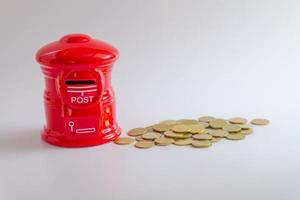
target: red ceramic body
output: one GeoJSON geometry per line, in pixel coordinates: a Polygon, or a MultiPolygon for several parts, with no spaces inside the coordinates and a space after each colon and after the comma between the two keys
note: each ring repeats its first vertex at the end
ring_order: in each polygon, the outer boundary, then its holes
{"type": "Polygon", "coordinates": [[[42,133],[42,138],[49,143],[60,146],[71,147],[76,147],[91,146],[105,143],[113,140],[119,136],[121,131],[116,120],[115,94],[111,84],[111,75],[112,65],[119,55],[118,50],[112,46],[104,42],[93,39],[87,35],[79,34],[71,34],[63,37],[59,40],[46,45],[39,50],[36,55],[36,60],[40,63],[42,71],[45,77],[44,103],[46,119],[46,124],[42,133]]]}

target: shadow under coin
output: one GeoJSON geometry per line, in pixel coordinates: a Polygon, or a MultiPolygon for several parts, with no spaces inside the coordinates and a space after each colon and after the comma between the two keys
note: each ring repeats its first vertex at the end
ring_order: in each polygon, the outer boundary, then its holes
{"type": "Polygon", "coordinates": [[[45,151],[53,149],[58,149],[58,148],[46,143],[42,140],[40,135],[41,131],[41,129],[33,128],[29,129],[17,130],[12,130],[2,131],[1,129],[0,136],[0,155],[17,154],[32,153],[38,151],[45,151]]]}

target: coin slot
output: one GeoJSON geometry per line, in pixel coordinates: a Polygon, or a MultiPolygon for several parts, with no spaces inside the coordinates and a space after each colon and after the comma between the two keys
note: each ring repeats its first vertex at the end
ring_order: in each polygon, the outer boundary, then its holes
{"type": "Polygon", "coordinates": [[[74,80],[70,79],[65,81],[65,87],[67,94],[68,92],[69,99],[71,104],[82,104],[82,105],[94,102],[94,100],[97,94],[98,89],[97,86],[96,81],[91,79],[81,80],[74,80]]]}
{"type": "Polygon", "coordinates": [[[95,81],[93,80],[69,80],[65,81],[65,84],[68,85],[78,85],[83,84],[90,85],[95,84],[95,81]]]}

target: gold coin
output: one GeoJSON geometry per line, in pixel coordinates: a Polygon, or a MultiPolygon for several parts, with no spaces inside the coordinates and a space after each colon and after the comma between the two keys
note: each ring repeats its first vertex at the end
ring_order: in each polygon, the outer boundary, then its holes
{"type": "Polygon", "coordinates": [[[175,120],[162,120],[164,121],[160,121],[159,124],[172,125],[176,125],[177,123],[177,121],[175,120]]]}
{"type": "Polygon", "coordinates": [[[169,145],[173,143],[174,143],[174,139],[170,138],[162,137],[158,138],[156,138],[155,141],[156,144],[160,146],[164,146],[169,145]]]}
{"type": "Polygon", "coordinates": [[[253,119],[251,122],[251,124],[256,125],[265,125],[269,124],[269,120],[265,119],[253,119]]]}
{"type": "Polygon", "coordinates": [[[142,136],[137,136],[135,137],[136,141],[143,141],[144,139],[143,140],[142,136]]]}
{"type": "Polygon", "coordinates": [[[180,124],[198,124],[198,121],[193,119],[180,119],[182,120],[177,120],[177,123],[180,124]]]}
{"type": "Polygon", "coordinates": [[[223,138],[220,137],[212,137],[211,142],[212,142],[214,143],[219,141],[223,138]]]}
{"type": "Polygon", "coordinates": [[[211,141],[207,140],[193,140],[192,142],[192,146],[198,148],[203,148],[210,147],[212,145],[211,141]]]}
{"type": "Polygon", "coordinates": [[[165,134],[164,135],[167,137],[172,138],[176,138],[181,139],[190,138],[191,136],[191,134],[176,133],[175,133],[171,131],[167,131],[163,133],[165,134]]]}
{"type": "Polygon", "coordinates": [[[229,122],[233,124],[243,124],[247,123],[247,119],[239,117],[235,117],[237,118],[233,118],[229,119],[229,122]]]}
{"type": "Polygon", "coordinates": [[[197,140],[208,140],[212,139],[212,136],[208,134],[194,134],[196,135],[192,135],[192,139],[193,138],[197,140]]]}
{"type": "Polygon", "coordinates": [[[209,125],[209,123],[203,122],[198,122],[198,125],[203,126],[205,128],[207,128],[209,125]]]}
{"type": "Polygon", "coordinates": [[[209,130],[208,133],[209,134],[212,136],[216,137],[220,137],[218,138],[222,137],[226,137],[228,134],[228,132],[224,130],[218,129],[216,130],[209,130]]]}
{"type": "Polygon", "coordinates": [[[200,133],[205,133],[206,130],[205,127],[202,126],[198,124],[193,124],[188,126],[188,131],[193,134],[200,133]]]}
{"type": "Polygon", "coordinates": [[[154,132],[149,132],[142,135],[143,140],[144,139],[149,140],[153,140],[160,137],[162,135],[160,133],[154,132]]]}
{"type": "Polygon", "coordinates": [[[176,125],[172,127],[172,129],[174,132],[181,133],[188,132],[188,128],[189,129],[187,125],[179,124],[180,125],[176,125]]]}
{"type": "Polygon", "coordinates": [[[140,141],[136,143],[135,142],[135,147],[144,149],[153,147],[154,145],[155,147],[155,143],[153,141],[149,141],[143,140],[145,141],[140,141]]]}
{"type": "Polygon", "coordinates": [[[179,139],[175,140],[174,144],[180,146],[190,145],[191,144],[193,140],[190,138],[186,138],[188,139],[179,139]]]}
{"type": "Polygon", "coordinates": [[[138,136],[142,135],[147,132],[147,129],[145,128],[135,128],[128,131],[128,133],[129,136],[138,136]]]}
{"type": "Polygon", "coordinates": [[[156,124],[153,126],[153,130],[157,131],[158,132],[164,132],[170,130],[171,126],[170,125],[162,124],[156,124]]]}
{"type": "Polygon", "coordinates": [[[232,140],[240,140],[245,138],[245,135],[241,133],[229,133],[226,137],[227,139],[232,140]]]}
{"type": "Polygon", "coordinates": [[[211,120],[209,123],[210,127],[217,129],[223,128],[227,123],[224,119],[213,119],[215,120],[211,120]]]}
{"type": "Polygon", "coordinates": [[[241,133],[245,135],[248,135],[253,133],[253,130],[251,129],[247,129],[245,130],[241,130],[241,133]]]}
{"type": "Polygon", "coordinates": [[[167,131],[163,133],[164,135],[164,136],[172,138],[175,138],[180,135],[184,135],[183,134],[179,134],[175,133],[172,131],[167,131]]]}
{"type": "Polygon", "coordinates": [[[147,126],[149,127],[145,127],[147,133],[148,132],[152,132],[153,130],[153,126],[147,126]]]}
{"type": "Polygon", "coordinates": [[[132,144],[134,142],[134,138],[126,137],[120,137],[115,140],[114,141],[115,144],[124,145],[132,144]]]}
{"type": "Polygon", "coordinates": [[[240,126],[242,130],[252,129],[252,126],[248,124],[240,124],[242,125],[238,125],[240,126]]]}
{"type": "Polygon", "coordinates": [[[198,121],[203,122],[209,123],[210,121],[216,119],[214,117],[208,116],[202,116],[204,117],[200,117],[199,116],[198,121]]]}
{"type": "Polygon", "coordinates": [[[230,133],[233,132],[239,132],[241,129],[241,127],[237,125],[232,124],[229,124],[225,125],[222,129],[230,133]]]}

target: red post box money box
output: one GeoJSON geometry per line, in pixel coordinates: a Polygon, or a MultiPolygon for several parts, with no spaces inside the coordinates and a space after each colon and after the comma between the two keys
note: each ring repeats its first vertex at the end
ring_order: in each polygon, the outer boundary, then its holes
{"type": "Polygon", "coordinates": [[[121,131],[116,121],[115,100],[115,96],[114,91],[111,85],[111,72],[113,63],[118,57],[118,50],[112,46],[104,42],[92,38],[87,35],[79,34],[71,34],[63,37],[59,40],[43,46],[36,54],[36,59],[41,66],[45,79],[44,103],[46,118],[46,124],[42,133],[42,138],[49,143],[60,146],[71,147],[75,147],[90,146],[105,143],[113,140],[119,136],[121,131]]]}

